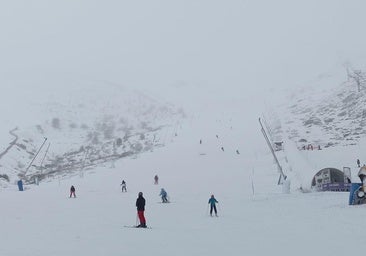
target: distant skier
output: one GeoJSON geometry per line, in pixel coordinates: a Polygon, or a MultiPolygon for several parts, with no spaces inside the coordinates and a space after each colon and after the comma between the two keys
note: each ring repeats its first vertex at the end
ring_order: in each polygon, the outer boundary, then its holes
{"type": "Polygon", "coordinates": [[[157,185],[158,185],[158,181],[159,179],[158,175],[155,175],[154,178],[154,184],[157,185]]]}
{"type": "Polygon", "coordinates": [[[208,202],[209,205],[210,203],[210,213],[211,217],[212,215],[213,210],[215,212],[215,216],[219,216],[217,214],[216,203],[217,203],[219,202],[215,199],[214,195],[211,195],[211,197],[208,202]]]}
{"type": "Polygon", "coordinates": [[[359,168],[360,166],[360,161],[361,160],[357,159],[357,164],[359,168]]]}
{"type": "Polygon", "coordinates": [[[216,136],[217,140],[219,138],[217,134],[216,136]]]}
{"type": "Polygon", "coordinates": [[[240,154],[238,149],[237,151],[236,149],[236,153],[239,154],[240,154]]]}
{"type": "Polygon", "coordinates": [[[202,144],[202,139],[200,139],[200,144],[202,144]]]}
{"type": "Polygon", "coordinates": [[[121,184],[122,190],[122,192],[127,192],[126,185],[126,183],[123,179],[121,184]]]}
{"type": "Polygon", "coordinates": [[[73,195],[75,199],[76,198],[75,189],[76,188],[72,185],[70,189],[70,199],[73,195]]]}
{"type": "Polygon", "coordinates": [[[139,192],[138,197],[136,201],[137,213],[140,223],[137,227],[147,228],[146,227],[146,220],[144,216],[145,206],[146,201],[145,200],[142,192],[139,192]]]}
{"type": "Polygon", "coordinates": [[[167,198],[168,194],[167,193],[164,189],[165,188],[161,188],[160,195],[159,193],[160,197],[161,195],[162,203],[169,203],[169,202],[167,198]]]}
{"type": "Polygon", "coordinates": [[[221,147],[221,149],[224,153],[224,147],[221,147]]]}

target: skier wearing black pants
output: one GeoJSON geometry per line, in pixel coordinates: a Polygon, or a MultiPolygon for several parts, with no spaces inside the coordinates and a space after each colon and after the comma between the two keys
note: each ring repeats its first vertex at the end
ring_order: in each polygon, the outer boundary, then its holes
{"type": "Polygon", "coordinates": [[[211,195],[211,197],[208,202],[209,205],[210,203],[210,213],[211,217],[212,215],[213,210],[215,212],[215,216],[219,216],[217,214],[216,203],[217,203],[219,202],[215,199],[214,195],[211,195]]]}
{"type": "Polygon", "coordinates": [[[126,183],[123,179],[121,184],[122,188],[122,192],[127,192],[126,185],[126,183]]]}

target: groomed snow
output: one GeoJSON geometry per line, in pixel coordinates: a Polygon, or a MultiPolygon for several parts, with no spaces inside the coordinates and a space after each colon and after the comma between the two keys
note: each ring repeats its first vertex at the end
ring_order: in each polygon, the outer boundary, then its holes
{"type": "Polygon", "coordinates": [[[29,187],[23,193],[11,188],[0,192],[1,210],[0,255],[14,256],[21,255],[44,256],[81,255],[269,255],[341,255],[359,252],[364,241],[363,235],[366,225],[362,222],[366,206],[348,206],[348,193],[301,193],[293,186],[290,194],[282,194],[282,188],[276,185],[278,175],[276,168],[263,140],[251,145],[240,139],[247,136],[261,138],[259,134],[245,134],[238,114],[221,119],[199,118],[186,122],[178,132],[178,137],[172,137],[169,146],[142,155],[136,159],[125,159],[115,163],[115,168],[105,167],[83,172],[71,178],[56,180],[29,187]],[[123,227],[136,224],[135,200],[139,191],[143,192],[147,202],[146,213],[147,223],[152,229],[135,229],[123,227]],[[218,201],[218,218],[208,216],[208,198],[214,193],[218,201]],[[161,204],[158,195],[161,187],[166,188],[172,204],[161,204]],[[71,185],[75,185],[77,198],[68,198],[68,191],[71,185]],[[120,183],[123,178],[127,183],[128,193],[121,193],[120,183]],[[160,177],[159,185],[152,184],[155,173],[160,177]],[[239,147],[240,155],[234,152],[239,147]],[[220,150],[221,145],[226,149],[220,150]]]}

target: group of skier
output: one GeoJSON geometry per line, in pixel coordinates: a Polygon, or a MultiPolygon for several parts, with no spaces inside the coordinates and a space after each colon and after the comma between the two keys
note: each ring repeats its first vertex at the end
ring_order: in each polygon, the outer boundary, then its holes
{"type": "MultiPolygon", "coordinates": [[[[142,192],[139,192],[136,201],[137,214],[140,224],[135,227],[140,228],[147,228],[146,221],[146,219],[144,215],[145,209],[146,200],[145,199],[142,192]]],[[[208,202],[210,206],[210,215],[211,217],[214,211],[216,217],[217,215],[218,217],[217,213],[216,203],[218,203],[218,202],[215,198],[212,194],[208,202]]],[[[162,203],[169,203],[168,196],[168,194],[164,188],[161,188],[159,196],[161,197],[162,201],[162,203]]],[[[122,180],[121,184],[120,184],[122,188],[122,192],[127,192],[127,186],[125,180],[122,180]]],[[[70,189],[70,198],[73,197],[71,196],[76,197],[75,191],[75,187],[72,185],[70,189]]],[[[158,177],[156,174],[154,177],[154,184],[158,186],[158,177]]]]}
{"type": "MultiPolygon", "coordinates": [[[[225,150],[223,146],[219,148],[221,149],[221,151],[225,152],[225,150]]],[[[240,153],[238,149],[234,152],[237,152],[235,153],[239,155],[240,153]]],[[[203,142],[201,138],[199,141],[199,144],[202,144],[203,142]]],[[[216,135],[216,138],[219,139],[219,137],[220,136],[216,135]]]]}
{"type": "MultiPolygon", "coordinates": [[[[146,219],[144,215],[146,201],[144,197],[142,192],[138,192],[138,197],[136,201],[137,213],[139,220],[140,224],[135,227],[139,228],[147,228],[146,221],[146,219]]],[[[212,194],[208,202],[210,206],[210,215],[211,217],[214,211],[216,217],[217,215],[218,217],[217,213],[216,203],[218,203],[218,202],[214,196],[212,194]]],[[[162,202],[163,203],[169,203],[167,191],[163,188],[162,187],[159,196],[161,196],[162,202]]],[[[154,184],[157,185],[158,183],[158,177],[159,176],[155,175],[154,180],[154,184]]],[[[122,184],[125,184],[123,180],[122,184]]]]}
{"type": "MultiPolygon", "coordinates": [[[[145,207],[146,200],[145,199],[142,192],[138,192],[138,197],[136,201],[137,213],[139,220],[140,224],[135,227],[140,228],[147,228],[146,221],[146,219],[144,215],[145,207]]],[[[210,200],[209,198],[208,203],[210,206],[210,216],[213,216],[213,212],[214,212],[216,217],[218,217],[216,205],[218,202],[214,196],[215,195],[211,195],[210,200]]],[[[166,197],[167,195],[166,191],[162,188],[161,191],[160,195],[162,196],[163,203],[167,203],[168,202],[166,197]]]]}

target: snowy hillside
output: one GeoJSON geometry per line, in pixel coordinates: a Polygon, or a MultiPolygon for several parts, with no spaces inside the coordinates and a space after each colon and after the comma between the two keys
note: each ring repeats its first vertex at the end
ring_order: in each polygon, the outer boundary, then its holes
{"type": "MultiPolygon", "coordinates": [[[[224,115],[203,115],[182,124],[182,132],[168,145],[142,155],[137,159],[123,158],[115,163],[114,168],[100,166],[88,171],[84,175],[60,177],[49,182],[41,182],[39,186],[27,185],[30,189],[19,193],[14,185],[0,194],[2,204],[0,240],[4,243],[0,248],[0,254],[9,256],[28,255],[36,256],[87,255],[93,256],[118,254],[139,255],[228,255],[248,254],[253,255],[304,255],[322,254],[339,255],[358,252],[357,246],[344,246],[349,243],[358,244],[363,242],[362,232],[366,227],[359,219],[363,216],[365,207],[348,207],[348,193],[301,193],[294,187],[289,194],[282,194],[282,188],[276,185],[278,177],[275,165],[259,134],[246,131],[248,125],[242,122],[243,112],[231,112],[224,115]],[[142,191],[147,201],[145,215],[150,229],[138,229],[124,227],[137,224],[135,202],[139,191],[142,191]],[[207,201],[212,193],[218,200],[218,217],[209,217],[207,201]],[[162,187],[167,190],[171,204],[161,204],[158,193],[162,187]],[[68,191],[71,185],[75,185],[77,198],[69,198],[68,191]],[[127,183],[127,192],[122,194],[120,184],[123,178],[127,183]],[[159,185],[153,185],[153,178],[156,174],[160,176],[159,185]],[[257,143],[251,143],[251,136],[257,143]],[[235,153],[238,148],[241,154],[235,153]]],[[[251,119],[247,112],[244,117],[251,119]]],[[[224,106],[217,104],[217,108],[224,106]]]]}
{"type": "MultiPolygon", "coordinates": [[[[70,81],[65,85],[59,84],[34,88],[33,92],[37,97],[22,103],[18,102],[12,113],[13,115],[19,110],[18,116],[12,116],[12,126],[4,124],[2,133],[3,148],[0,155],[0,168],[2,172],[2,185],[13,184],[21,177],[26,183],[32,183],[36,177],[41,180],[52,176],[67,175],[105,163],[111,163],[119,158],[128,157],[135,157],[142,152],[153,151],[155,147],[164,146],[175,134],[179,128],[179,124],[185,116],[184,112],[166,103],[160,102],[137,91],[134,91],[101,81],[94,82],[82,81],[70,81]],[[25,114],[30,112],[34,117],[27,120],[19,120],[19,125],[15,121],[25,114]],[[9,132],[4,134],[6,126],[9,132]]],[[[20,85],[7,90],[15,93],[5,96],[2,102],[5,109],[8,102],[16,102],[15,92],[22,92],[28,85],[20,85]]],[[[2,120],[7,120],[5,115],[2,120]]]]}
{"type": "Polygon", "coordinates": [[[328,83],[327,79],[321,79],[315,83],[309,84],[310,88],[304,89],[299,93],[293,93],[281,112],[282,129],[288,136],[292,140],[301,148],[305,145],[311,144],[315,147],[331,147],[337,145],[345,146],[350,145],[357,145],[361,138],[366,137],[366,112],[364,107],[366,102],[366,84],[362,79],[360,91],[354,79],[344,82],[340,80],[334,81],[331,89],[326,90],[322,84],[328,83]],[[290,111],[284,111],[285,108],[290,111]]]}
{"type": "MultiPolygon", "coordinates": [[[[54,93],[47,90],[37,99],[28,99],[40,104],[25,104],[16,112],[24,108],[43,110],[32,114],[43,116],[34,124],[32,119],[19,121],[22,125],[8,137],[33,138],[30,144],[25,144],[23,139],[18,139],[0,160],[6,159],[9,165],[18,162],[22,153],[29,162],[31,154],[24,151],[33,143],[33,154],[45,136],[51,145],[56,144],[54,153],[44,160],[44,169],[37,163],[29,169],[29,174],[51,170],[52,156],[62,156],[66,160],[58,163],[75,164],[71,169],[58,167],[61,175],[48,174],[38,185],[26,183],[24,192],[17,191],[15,173],[11,182],[2,182],[7,188],[1,190],[2,211],[0,240],[5,244],[0,249],[0,254],[12,256],[25,255],[39,256],[52,255],[110,255],[122,252],[131,255],[223,255],[251,254],[256,255],[304,255],[321,254],[341,255],[360,251],[354,247],[348,247],[343,244],[359,244],[363,242],[362,233],[366,226],[359,221],[364,213],[365,206],[348,207],[348,193],[303,193],[299,188],[309,186],[314,173],[325,166],[350,166],[355,175],[355,152],[365,150],[363,139],[357,145],[325,147],[321,150],[303,151],[287,140],[280,114],[272,115],[275,121],[268,120],[278,138],[285,140],[285,150],[277,153],[291,182],[290,194],[282,194],[282,187],[277,185],[279,174],[260,132],[258,117],[262,111],[259,103],[253,107],[253,102],[234,97],[230,100],[219,98],[196,102],[197,108],[190,118],[183,118],[183,111],[124,89],[112,89],[104,84],[99,88],[99,82],[91,87],[80,84],[72,89],[59,87],[60,91],[42,101],[43,96],[54,93]],[[147,224],[152,229],[138,229],[127,227],[137,224],[135,200],[141,190],[147,200],[146,211],[147,224]],[[218,200],[218,217],[210,217],[207,201],[212,193],[218,200]],[[85,151],[68,151],[88,146],[96,152],[96,158],[85,158],[85,151]],[[159,192],[161,188],[166,188],[171,204],[160,204],[159,192]],[[75,185],[77,198],[69,198],[69,187],[75,185]],[[120,185],[123,178],[127,183],[127,192],[122,194],[120,185]],[[159,185],[153,185],[153,178],[156,174],[160,176],[159,185]],[[123,157],[124,152],[134,152],[128,157],[123,157]],[[118,148],[117,139],[122,138],[122,145],[118,148]],[[98,138],[94,143],[90,132],[98,138]],[[134,135],[128,138],[124,140],[126,134],[134,135]],[[138,142],[143,148],[134,147],[138,142]],[[106,154],[107,159],[97,158],[106,154]],[[93,163],[92,159],[102,160],[93,163]]],[[[8,131],[15,127],[9,122],[8,131]]],[[[296,130],[303,131],[303,126],[299,125],[296,130]]]]}
{"type": "Polygon", "coordinates": [[[355,80],[351,79],[344,81],[331,76],[327,76],[311,82],[306,88],[294,90],[287,94],[286,99],[281,102],[278,108],[267,109],[264,113],[266,127],[273,142],[284,142],[284,151],[277,153],[286,172],[292,179],[292,185],[297,188],[310,189],[311,182],[315,174],[323,168],[335,168],[341,170],[345,167],[351,168],[352,180],[356,182],[359,180],[357,176],[358,168],[355,161],[359,158],[362,164],[366,163],[363,153],[366,139],[365,116],[364,106],[366,101],[365,84],[364,78],[361,80],[359,89],[355,80]]]}

